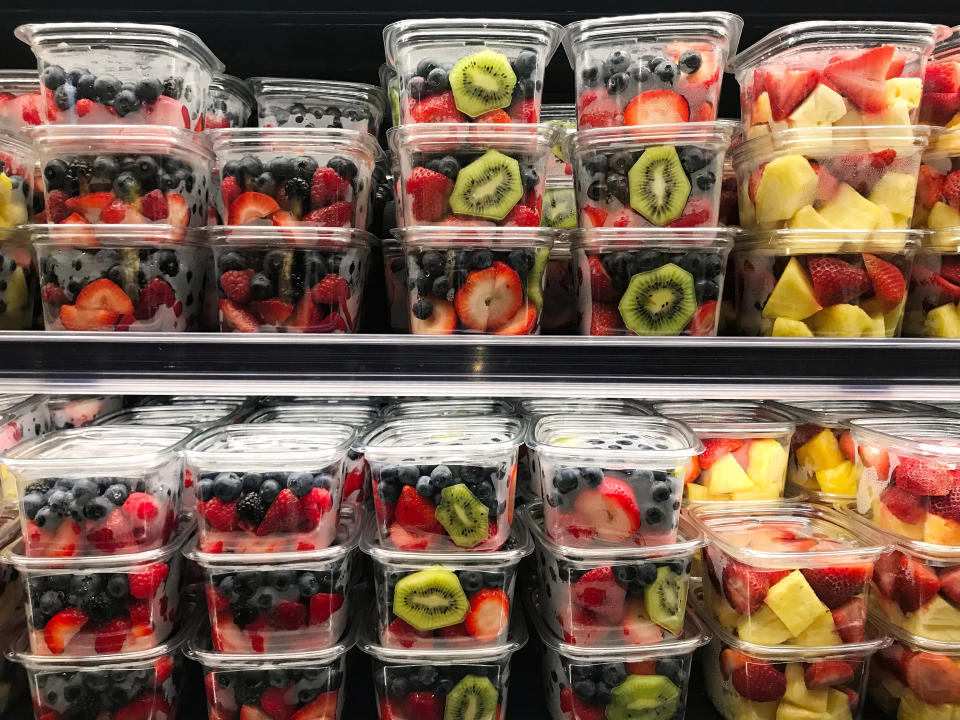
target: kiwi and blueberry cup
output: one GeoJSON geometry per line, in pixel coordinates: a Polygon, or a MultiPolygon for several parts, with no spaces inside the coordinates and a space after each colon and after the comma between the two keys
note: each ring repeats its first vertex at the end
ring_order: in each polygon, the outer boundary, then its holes
{"type": "Polygon", "coordinates": [[[907,299],[903,311],[902,335],[908,337],[960,338],[960,228],[942,228],[922,234],[909,279],[907,299]]]}
{"type": "Polygon", "coordinates": [[[573,172],[569,160],[564,154],[562,140],[564,136],[577,131],[576,114],[576,107],[572,104],[558,104],[556,105],[543,105],[541,109],[541,122],[548,124],[558,129],[562,134],[553,148],[553,156],[548,160],[547,175],[548,180],[554,178],[571,180],[573,172]]]}
{"type": "Polygon", "coordinates": [[[569,239],[566,235],[561,234],[555,241],[551,250],[545,273],[543,296],[543,304],[540,323],[541,332],[545,334],[577,335],[577,306],[575,273],[569,239]]]}
{"type": "Polygon", "coordinates": [[[254,77],[248,79],[256,100],[259,127],[268,128],[278,127],[297,128],[342,128],[365,132],[377,138],[388,100],[380,88],[362,83],[266,77],[254,77]]]}

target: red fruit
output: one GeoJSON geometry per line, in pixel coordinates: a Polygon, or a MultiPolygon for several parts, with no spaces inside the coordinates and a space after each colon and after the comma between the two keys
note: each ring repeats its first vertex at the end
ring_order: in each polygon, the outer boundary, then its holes
{"type": "Polygon", "coordinates": [[[611,279],[598,256],[593,255],[588,257],[588,265],[590,270],[591,292],[591,298],[593,302],[618,302],[619,296],[614,287],[611,279]]]}
{"type": "Polygon", "coordinates": [[[147,124],[191,129],[190,115],[187,107],[175,99],[167,96],[161,95],[151,102],[143,106],[142,112],[147,124]]]}
{"type": "Polygon", "coordinates": [[[59,318],[67,330],[78,331],[104,330],[113,328],[121,316],[116,312],[105,310],[82,310],[73,305],[63,305],[60,309],[59,318]]]}
{"type": "Polygon", "coordinates": [[[888,452],[882,448],[876,448],[861,444],[858,448],[858,453],[863,464],[874,469],[881,480],[886,480],[890,467],[888,452]]]}
{"type": "Polygon", "coordinates": [[[811,690],[823,689],[852,682],[854,675],[853,669],[849,663],[843,660],[823,660],[809,664],[804,673],[804,680],[807,688],[811,690]]]}
{"type": "Polygon", "coordinates": [[[133,314],[137,320],[147,320],[153,317],[161,306],[173,307],[177,301],[172,287],[162,277],[153,277],[142,290],[133,314]]]}
{"type": "MultiPolygon", "coordinates": [[[[104,223],[113,224],[117,224],[129,222],[136,222],[139,214],[135,215],[136,210],[119,199],[116,199],[101,212],[100,221],[104,223]],[[128,213],[132,215],[128,221],[128,213]]],[[[142,222],[142,216],[138,217],[142,222]]]]}
{"type": "Polygon", "coordinates": [[[311,184],[310,197],[313,208],[318,208],[329,205],[344,198],[350,187],[349,181],[340,176],[336,171],[329,167],[319,167],[314,173],[311,184]]]}
{"type": "Polygon", "coordinates": [[[390,527],[389,534],[391,542],[398,548],[404,550],[421,550],[426,548],[429,544],[430,540],[429,536],[418,532],[410,531],[405,528],[398,522],[394,522],[390,527]]]}
{"type": "Polygon", "coordinates": [[[897,579],[897,592],[899,605],[903,611],[907,613],[916,612],[934,597],[940,589],[940,582],[935,572],[927,565],[902,554],[897,579]]]}
{"type": "Polygon", "coordinates": [[[240,710],[240,720],[272,720],[272,718],[263,710],[259,707],[251,705],[243,705],[240,710]]]}
{"type": "Polygon", "coordinates": [[[693,318],[685,330],[685,333],[691,336],[712,336],[715,332],[718,303],[714,300],[706,302],[699,307],[693,318]]]}
{"type": "Polygon", "coordinates": [[[482,332],[490,330],[496,330],[507,323],[515,316],[523,301],[523,285],[514,269],[502,262],[496,261],[488,268],[469,273],[465,282],[457,292],[455,298],[455,308],[460,321],[469,329],[482,332]]]}
{"type": "Polygon", "coordinates": [[[875,562],[874,566],[873,581],[879,591],[885,596],[890,599],[896,599],[901,555],[898,551],[893,551],[880,556],[875,562]]]}
{"type": "Polygon", "coordinates": [[[169,655],[163,655],[154,662],[155,678],[155,684],[159,686],[161,684],[172,675],[175,665],[173,657],[169,655]]]}
{"type": "Polygon", "coordinates": [[[226,611],[229,607],[229,599],[218,591],[213,585],[205,585],[205,592],[208,608],[211,613],[218,613],[226,611]]]}
{"type": "MultiPolygon", "coordinates": [[[[91,224],[85,218],[78,213],[74,212],[59,224],[91,224]]],[[[96,241],[91,243],[85,243],[88,245],[95,245],[96,241]]]]}
{"type": "Polygon", "coordinates": [[[298,499],[289,488],[284,488],[268,509],[266,514],[256,531],[257,536],[262,536],[274,533],[283,533],[294,532],[298,529],[301,519],[301,507],[298,499]]]}
{"type": "Polygon", "coordinates": [[[337,274],[332,273],[327,275],[311,289],[311,294],[313,298],[314,302],[324,304],[336,304],[342,302],[350,297],[350,289],[346,280],[337,274]]]}
{"type": "Polygon", "coordinates": [[[591,309],[590,332],[590,336],[615,336],[623,334],[624,328],[621,316],[618,309],[615,305],[600,303],[593,303],[591,309]]]}
{"type": "Polygon", "coordinates": [[[50,651],[54,654],[62,654],[67,646],[73,638],[83,627],[89,618],[81,610],[75,607],[68,607],[56,614],[49,620],[43,630],[45,643],[50,651]]]}
{"type": "MultiPolygon", "coordinates": [[[[305,705],[292,715],[291,720],[336,720],[336,712],[338,704],[338,691],[334,690],[323,693],[309,703],[305,705]]],[[[381,718],[381,720],[389,720],[386,718],[381,718]]]]}
{"type": "Polygon", "coordinates": [[[960,258],[955,256],[941,255],[941,262],[940,275],[946,280],[954,284],[960,282],[960,258]]]}
{"type": "Polygon", "coordinates": [[[223,203],[223,207],[228,211],[236,200],[243,193],[235,176],[226,176],[221,183],[221,192],[223,203]]]}
{"type": "Polygon", "coordinates": [[[604,97],[598,97],[585,104],[581,103],[584,109],[580,111],[578,124],[581,129],[585,129],[618,126],[623,124],[623,116],[616,101],[604,93],[604,97]]]}
{"type": "Polygon", "coordinates": [[[150,494],[143,492],[134,492],[129,495],[123,506],[123,511],[131,523],[135,527],[141,525],[146,521],[150,521],[158,517],[160,513],[160,508],[158,503],[150,494]]]}
{"type": "Polygon", "coordinates": [[[133,304],[129,297],[120,287],[108,279],[101,278],[85,286],[76,297],[75,303],[77,308],[84,311],[95,310],[105,310],[121,314],[133,312],[133,304]]]}
{"type": "Polygon", "coordinates": [[[895,48],[891,45],[883,45],[868,50],[852,58],[832,63],[823,70],[823,74],[833,87],[864,112],[880,112],[886,108],[885,82],[887,78],[887,74],[895,53],[895,48]]]}
{"type": "Polygon", "coordinates": [[[864,253],[863,257],[865,269],[871,281],[875,295],[880,302],[882,310],[886,312],[894,309],[902,302],[906,295],[906,282],[898,267],[872,254],[864,253]]]}
{"type": "Polygon", "coordinates": [[[929,165],[920,165],[916,194],[916,201],[929,211],[940,199],[944,180],[944,176],[939,173],[929,165]]]}
{"type": "Polygon", "coordinates": [[[914,524],[922,522],[926,512],[919,497],[896,486],[890,485],[880,494],[880,501],[898,519],[908,524],[914,524]]]}
{"type": "Polygon", "coordinates": [[[540,227],[540,214],[535,208],[524,205],[516,205],[504,218],[502,224],[504,226],[536,227],[540,227]]]}
{"type": "Polygon", "coordinates": [[[116,199],[112,193],[108,191],[103,192],[89,193],[69,198],[65,200],[64,204],[67,209],[74,213],[78,213],[84,217],[88,222],[96,222],[100,220],[102,212],[110,206],[116,199]]]}
{"type": "Polygon", "coordinates": [[[611,623],[618,623],[623,615],[624,603],[626,599],[626,591],[616,580],[611,566],[601,566],[588,571],[571,587],[571,598],[574,603],[593,612],[611,623]]]}
{"type": "Polygon", "coordinates": [[[95,650],[98,654],[113,654],[121,651],[132,626],[131,620],[123,615],[112,619],[97,629],[94,642],[95,650]]]}
{"type": "Polygon", "coordinates": [[[862,194],[867,194],[868,190],[876,183],[883,171],[897,159],[897,152],[892,148],[872,153],[854,153],[832,157],[824,163],[829,166],[830,172],[840,181],[847,183],[862,194]]]}
{"type": "MultiPolygon", "coordinates": [[[[696,72],[689,74],[681,74],[679,79],[680,85],[688,87],[700,87],[712,85],[719,79],[721,70],[717,60],[716,50],[707,43],[693,42],[691,43],[673,43],[668,47],[668,51],[673,58],[675,62],[687,51],[697,52],[701,59],[701,64],[696,72]]],[[[715,116],[703,119],[708,121],[715,119],[715,116]]]]}
{"type": "Polygon", "coordinates": [[[469,633],[481,643],[492,642],[505,632],[509,623],[509,600],[505,592],[500,589],[485,588],[476,593],[470,600],[470,609],[464,620],[464,626],[469,633]]]}
{"type": "Polygon", "coordinates": [[[587,488],[581,491],[574,502],[574,510],[585,526],[595,528],[598,537],[606,541],[621,542],[629,538],[640,528],[641,520],[637,500],[630,486],[618,478],[606,476],[598,489],[587,488]]]}
{"type": "Polygon", "coordinates": [[[67,196],[62,190],[52,190],[47,194],[46,205],[46,210],[49,221],[53,223],[58,223],[64,220],[72,213],[66,204],[68,200],[67,196]]]}
{"type": "Polygon", "coordinates": [[[220,279],[220,285],[224,293],[229,300],[239,305],[244,305],[250,301],[251,295],[250,282],[255,273],[253,269],[249,268],[244,270],[230,270],[223,273],[220,279]]]}
{"type": "Polygon", "coordinates": [[[383,634],[384,645],[390,647],[399,647],[408,648],[417,647],[421,648],[432,647],[432,631],[418,631],[400,618],[395,618],[387,627],[383,634]]]}
{"type": "Polygon", "coordinates": [[[278,326],[283,324],[293,311],[293,305],[285,302],[277,298],[273,298],[263,301],[254,301],[249,304],[248,308],[259,320],[261,324],[271,326],[278,326]]]}
{"type": "Polygon", "coordinates": [[[756,92],[758,96],[764,89],[768,94],[770,100],[771,116],[774,121],[781,121],[786,119],[793,111],[814,89],[819,82],[820,76],[817,70],[784,69],[760,71],[755,72],[754,79],[757,84],[756,92]]]}
{"type": "Polygon", "coordinates": [[[86,528],[85,537],[88,542],[103,553],[112,554],[119,551],[128,551],[138,546],[133,532],[123,512],[116,510],[110,513],[102,522],[88,521],[85,526],[86,528]]]}
{"type": "Polygon", "coordinates": [[[416,123],[460,123],[467,122],[467,117],[458,110],[452,90],[440,94],[428,96],[411,107],[411,115],[416,123]]]}
{"type": "Polygon", "coordinates": [[[344,598],[343,594],[337,593],[317,593],[310,597],[310,624],[321,624],[327,622],[331,616],[343,606],[344,602],[344,598]]]}
{"type": "Polygon", "coordinates": [[[801,570],[803,575],[821,601],[831,609],[837,609],[862,592],[872,575],[872,563],[865,563],[856,565],[835,566],[823,568],[806,568],[801,570]]]}
{"type": "Polygon", "coordinates": [[[407,694],[406,699],[407,717],[419,720],[443,720],[444,708],[444,700],[431,692],[412,692],[407,694]]]}
{"type": "Polygon", "coordinates": [[[327,207],[314,210],[309,213],[303,218],[303,222],[309,224],[324,227],[345,227],[350,225],[353,217],[353,207],[350,202],[344,201],[339,201],[327,207]]]}
{"type": "Polygon", "coordinates": [[[509,321],[504,325],[493,332],[499,335],[527,335],[532,334],[536,326],[538,315],[537,308],[531,301],[521,306],[514,318],[509,321]]]}
{"type": "Polygon", "coordinates": [[[950,492],[953,486],[953,478],[948,469],[932,461],[927,461],[906,457],[900,457],[899,464],[894,471],[894,479],[897,487],[906,492],[922,496],[943,496],[950,492]]]}
{"type": "Polygon", "coordinates": [[[512,122],[517,123],[536,123],[538,118],[536,106],[533,100],[524,100],[515,104],[510,108],[509,113],[512,122]]]}
{"type": "Polygon", "coordinates": [[[502,109],[495,109],[477,117],[474,122],[481,123],[511,123],[513,122],[510,116],[502,109]]]}
{"type": "Polygon", "coordinates": [[[683,96],[671,90],[650,90],[639,93],[624,109],[624,125],[645,125],[687,122],[689,118],[689,106],[683,96]]]}
{"type": "Polygon", "coordinates": [[[852,462],[856,462],[856,446],[851,434],[850,431],[843,431],[838,440],[839,446],[846,460],[852,462]]]}
{"type": "Polygon", "coordinates": [[[951,207],[956,210],[960,210],[960,171],[953,171],[946,176],[941,187],[941,193],[945,202],[951,207]]]}
{"type": "Polygon", "coordinates": [[[705,450],[699,457],[699,464],[702,469],[708,469],[725,455],[739,450],[743,445],[743,441],[733,438],[702,439],[705,450]]]}
{"type": "Polygon", "coordinates": [[[903,670],[907,684],[916,696],[926,703],[937,705],[960,702],[960,668],[949,656],[928,652],[916,652],[905,657],[903,670]]]}
{"type": "MultiPolygon", "coordinates": [[[[304,293],[285,323],[287,332],[314,332],[316,328],[320,326],[321,318],[316,304],[314,301],[311,293],[304,293]]],[[[252,332],[257,332],[255,328],[252,332]]]]}
{"type": "Polygon", "coordinates": [[[410,318],[411,330],[412,334],[434,334],[441,335],[452,334],[457,326],[457,318],[453,303],[446,300],[430,299],[433,308],[432,313],[427,319],[423,320],[411,314],[410,318]]]}
{"type": "Polygon", "coordinates": [[[295,602],[284,600],[279,603],[273,610],[270,617],[271,624],[281,629],[288,630],[294,630],[307,626],[308,610],[305,605],[295,602]]]}
{"type": "Polygon", "coordinates": [[[260,707],[274,720],[288,720],[296,708],[296,704],[289,704],[284,700],[292,686],[289,686],[281,688],[269,687],[262,692],[260,699],[260,707]]]}
{"type": "Polygon", "coordinates": [[[146,568],[135,573],[131,573],[128,577],[129,585],[129,592],[131,596],[137,599],[143,599],[151,597],[159,590],[160,586],[168,576],[169,572],[169,567],[164,562],[159,562],[151,565],[146,568]]]}
{"type": "Polygon", "coordinates": [[[855,597],[844,605],[831,611],[836,630],[844,643],[861,643],[865,634],[865,628],[867,613],[866,603],[863,598],[855,597]]]}
{"type": "Polygon", "coordinates": [[[413,220],[421,222],[434,222],[440,219],[449,212],[449,198],[454,188],[454,181],[445,175],[422,167],[415,167],[406,181],[405,191],[412,197],[412,204],[413,220]]]}
{"type": "Polygon", "coordinates": [[[746,665],[752,661],[750,657],[741,651],[730,648],[726,648],[721,652],[720,663],[720,671],[724,679],[729,680],[733,675],[733,673],[746,667],[746,665]]]}
{"type": "Polygon", "coordinates": [[[918,299],[924,303],[937,306],[947,303],[957,302],[960,298],[960,285],[955,285],[940,275],[915,262],[912,269],[911,280],[911,291],[915,293],[918,299]]]}
{"type": "Polygon", "coordinates": [[[736,669],[732,674],[732,680],[734,687],[740,695],[749,700],[757,702],[770,702],[779,700],[786,692],[786,678],[784,674],[776,669],[768,662],[760,660],[749,659],[745,665],[736,669]]]}
{"type": "Polygon", "coordinates": [[[306,521],[305,530],[311,530],[317,527],[324,513],[328,512],[332,507],[332,499],[328,490],[324,488],[312,488],[307,494],[300,498],[301,510],[306,521]]]}
{"type": "Polygon", "coordinates": [[[586,228],[599,227],[603,227],[608,217],[608,212],[599,208],[589,206],[581,209],[581,226],[586,228]]]}
{"type": "Polygon", "coordinates": [[[693,227],[697,227],[708,224],[710,220],[712,212],[712,208],[709,202],[696,200],[692,200],[685,206],[682,216],[667,224],[667,227],[676,228],[693,227]]]}
{"type": "Polygon", "coordinates": [[[169,207],[165,196],[162,191],[157,188],[142,196],[140,202],[140,212],[148,219],[154,221],[158,221],[166,218],[169,212],[169,207]]]}
{"type": "Polygon", "coordinates": [[[960,111],[960,91],[951,93],[924,93],[921,100],[920,121],[937,125],[945,125],[951,120],[956,112],[960,111]]]}
{"type": "Polygon", "coordinates": [[[866,271],[834,257],[822,256],[818,256],[808,259],[808,266],[816,297],[819,303],[824,306],[845,303],[858,297],[871,289],[870,279],[866,271]]]}
{"type": "Polygon", "coordinates": [[[960,566],[953,566],[942,570],[939,576],[940,586],[940,593],[949,599],[955,602],[960,602],[960,566]]]}
{"type": "MultiPolygon", "coordinates": [[[[219,306],[222,324],[227,330],[254,333],[259,331],[259,323],[256,317],[227,299],[220,299],[219,306]]],[[[314,307],[312,301],[309,301],[310,307],[314,307]]]]}
{"type": "Polygon", "coordinates": [[[261,218],[266,218],[281,208],[271,196],[255,192],[244,192],[237,199],[233,201],[229,207],[228,224],[233,225],[243,225],[261,218]]]}
{"type": "Polygon", "coordinates": [[[433,532],[437,530],[439,524],[435,516],[436,509],[431,502],[421,497],[413,486],[405,485],[396,504],[396,522],[408,529],[419,530],[427,532],[433,532]]]}
{"type": "Polygon", "coordinates": [[[607,718],[604,707],[594,704],[588,703],[582,700],[574,693],[572,700],[572,709],[571,716],[572,720],[607,720],[607,718]]]}
{"type": "Polygon", "coordinates": [[[236,510],[236,501],[225,502],[215,497],[206,503],[204,511],[204,517],[208,525],[213,529],[219,531],[235,531],[238,527],[238,518],[236,510]]]}
{"type": "Polygon", "coordinates": [[[768,576],[764,573],[756,571],[746,565],[733,561],[723,569],[722,578],[723,591],[729,603],[739,614],[748,615],[757,611],[761,606],[770,584],[768,576]]]}
{"type": "Polygon", "coordinates": [[[923,93],[953,93],[960,92],[960,63],[953,61],[945,61],[928,64],[923,79],[923,93]]]}
{"type": "Polygon", "coordinates": [[[697,456],[693,456],[686,465],[684,471],[684,486],[696,480],[699,476],[701,472],[701,467],[697,456]]]}

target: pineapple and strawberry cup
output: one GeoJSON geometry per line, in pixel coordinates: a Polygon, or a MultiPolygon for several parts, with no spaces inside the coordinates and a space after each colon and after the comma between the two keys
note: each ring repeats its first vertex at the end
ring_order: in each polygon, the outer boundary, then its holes
{"type": "MultiPolygon", "coordinates": [[[[960,338],[960,228],[946,227],[923,233],[912,266],[901,334],[906,337],[960,338]]],[[[923,181],[923,168],[921,168],[921,184],[923,181]]]]}

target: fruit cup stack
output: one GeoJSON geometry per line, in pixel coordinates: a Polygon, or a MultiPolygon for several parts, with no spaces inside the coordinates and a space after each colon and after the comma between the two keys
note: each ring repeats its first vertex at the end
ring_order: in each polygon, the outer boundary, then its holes
{"type": "MultiPolygon", "coordinates": [[[[941,201],[941,185],[936,181],[945,153],[935,153],[925,171],[920,167],[932,128],[918,124],[925,67],[935,43],[949,32],[943,26],[898,22],[841,22],[815,21],[780,28],[736,56],[729,65],[740,86],[744,141],[731,153],[737,176],[740,224],[749,231],[734,257],[736,331],[743,335],[814,337],[899,337],[913,261],[922,234],[907,230],[919,222],[942,222],[954,210],[941,201]]],[[[928,310],[954,302],[933,286],[928,310]]],[[[955,319],[933,317],[932,324],[957,326],[955,319]]]]}

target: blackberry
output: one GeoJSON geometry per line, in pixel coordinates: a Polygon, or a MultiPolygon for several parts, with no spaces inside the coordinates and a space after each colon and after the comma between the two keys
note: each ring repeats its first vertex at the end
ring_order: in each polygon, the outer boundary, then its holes
{"type": "Polygon", "coordinates": [[[120,609],[115,599],[108,592],[98,592],[84,599],[81,606],[84,613],[93,621],[99,623],[104,623],[114,618],[118,613],[120,609]]]}
{"type": "Polygon", "coordinates": [[[102,706],[102,698],[101,694],[84,688],[78,688],[75,697],[71,697],[70,702],[70,717],[80,720],[94,720],[100,713],[102,706]]]}
{"type": "Polygon", "coordinates": [[[243,519],[255,525],[259,525],[266,513],[266,508],[258,493],[254,492],[249,492],[240,499],[236,506],[237,514],[243,519]]]}
{"type": "Polygon", "coordinates": [[[30,484],[25,490],[23,494],[37,493],[43,496],[52,486],[52,484],[46,481],[41,481],[30,484]]]}
{"type": "Polygon", "coordinates": [[[77,157],[72,160],[67,167],[67,177],[72,180],[77,181],[81,179],[85,179],[92,174],[92,169],[90,164],[86,159],[77,157]]]}

